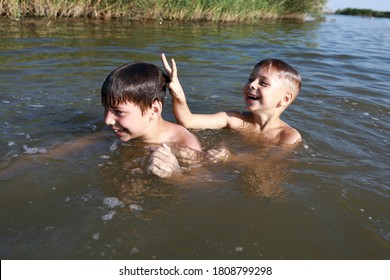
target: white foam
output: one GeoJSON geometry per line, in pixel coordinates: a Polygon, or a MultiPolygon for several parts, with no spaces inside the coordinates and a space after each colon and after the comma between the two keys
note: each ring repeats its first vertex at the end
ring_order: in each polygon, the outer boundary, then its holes
{"type": "Polygon", "coordinates": [[[136,204],[132,204],[128,207],[132,210],[141,211],[142,209],[142,207],[136,204]]]}
{"type": "Polygon", "coordinates": [[[23,153],[29,154],[46,153],[47,153],[47,150],[45,148],[41,148],[35,147],[30,148],[26,145],[23,145],[23,149],[26,151],[23,153]]]}
{"type": "Polygon", "coordinates": [[[133,174],[143,174],[143,170],[140,168],[135,168],[131,170],[130,173],[133,174]]]}
{"type": "Polygon", "coordinates": [[[116,141],[114,141],[112,145],[110,147],[110,151],[114,151],[117,150],[118,146],[117,148],[118,142],[116,141]]]}
{"type": "Polygon", "coordinates": [[[124,203],[117,198],[115,197],[105,197],[103,200],[103,204],[109,206],[111,208],[119,207],[123,207],[124,205],[124,203]]]}
{"type": "Polygon", "coordinates": [[[98,233],[94,233],[92,236],[93,239],[95,240],[99,240],[100,234],[98,233]]]}
{"type": "Polygon", "coordinates": [[[237,252],[242,252],[243,251],[243,247],[236,247],[235,250],[237,252]]]}
{"type": "Polygon", "coordinates": [[[116,213],[117,212],[112,210],[102,216],[102,218],[101,216],[102,220],[106,221],[111,220],[116,213]]]}
{"type": "Polygon", "coordinates": [[[137,247],[133,247],[131,250],[130,254],[133,255],[131,254],[135,254],[139,252],[139,249],[137,247]]]}

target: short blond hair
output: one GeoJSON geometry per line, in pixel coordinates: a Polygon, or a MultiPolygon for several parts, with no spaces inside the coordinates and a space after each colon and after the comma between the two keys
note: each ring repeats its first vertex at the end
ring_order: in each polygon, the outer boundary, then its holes
{"type": "Polygon", "coordinates": [[[261,68],[267,71],[269,71],[276,72],[280,78],[285,80],[291,84],[292,88],[293,88],[295,93],[295,97],[296,97],[301,89],[302,80],[301,76],[297,70],[293,67],[287,63],[281,60],[273,58],[269,58],[261,61],[257,63],[254,67],[254,69],[257,68],[261,68]]]}

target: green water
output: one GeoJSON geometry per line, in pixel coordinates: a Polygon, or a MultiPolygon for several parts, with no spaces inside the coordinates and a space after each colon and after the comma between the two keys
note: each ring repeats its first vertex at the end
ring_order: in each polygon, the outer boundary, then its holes
{"type": "MultiPolygon", "coordinates": [[[[0,148],[1,164],[0,193],[0,256],[4,259],[390,259],[389,117],[390,35],[390,20],[337,16],[328,16],[324,22],[265,21],[257,24],[159,23],[101,22],[97,21],[29,19],[21,21],[0,20],[0,148]],[[103,110],[100,103],[100,87],[108,73],[125,62],[139,60],[161,65],[159,57],[161,51],[176,59],[182,84],[185,89],[191,109],[195,112],[216,112],[222,110],[244,110],[242,88],[254,64],[267,57],[276,57],[287,61],[299,70],[303,78],[303,86],[299,97],[283,115],[285,120],[300,131],[305,141],[282,159],[276,159],[279,150],[240,136],[233,131],[194,131],[205,149],[225,145],[232,153],[245,159],[245,163],[232,162],[211,164],[182,171],[182,181],[174,181],[132,172],[132,159],[144,155],[143,146],[138,143],[117,144],[113,137],[101,139],[84,148],[57,156],[25,152],[50,150],[60,144],[86,137],[94,138],[104,129],[103,110]]],[[[173,120],[169,95],[164,110],[164,119],[173,120]]]]}

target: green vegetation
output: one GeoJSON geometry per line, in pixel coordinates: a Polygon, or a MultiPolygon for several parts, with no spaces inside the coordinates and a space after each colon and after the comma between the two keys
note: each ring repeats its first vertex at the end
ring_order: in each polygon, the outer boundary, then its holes
{"type": "Polygon", "coordinates": [[[254,21],[259,19],[272,18],[302,18],[306,15],[319,16],[327,0],[0,0],[0,15],[15,18],[19,18],[28,16],[47,17],[81,17],[105,19],[122,18],[133,20],[174,20],[197,21],[254,21]]]}
{"type": "Polygon", "coordinates": [[[370,17],[385,17],[390,18],[390,10],[389,12],[373,11],[375,10],[365,9],[361,9],[345,8],[347,9],[338,10],[335,12],[336,14],[349,15],[363,16],[370,17]]]}

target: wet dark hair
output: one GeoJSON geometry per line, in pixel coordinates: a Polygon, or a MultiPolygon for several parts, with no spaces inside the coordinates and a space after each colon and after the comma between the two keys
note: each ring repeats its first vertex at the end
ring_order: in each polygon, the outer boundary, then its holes
{"type": "Polygon", "coordinates": [[[302,81],[301,76],[297,70],[293,67],[287,63],[281,60],[272,58],[268,58],[261,61],[257,63],[254,67],[254,69],[259,67],[266,70],[267,71],[273,71],[277,72],[280,78],[286,79],[291,82],[291,84],[295,87],[297,95],[301,89],[301,85],[302,81]]]}
{"type": "Polygon", "coordinates": [[[141,62],[133,62],[122,65],[108,75],[103,84],[101,90],[101,102],[106,107],[116,107],[120,104],[128,102],[131,102],[140,107],[142,113],[146,110],[151,107],[154,101],[157,100],[164,104],[164,100],[165,96],[167,83],[170,81],[169,77],[159,68],[152,64],[141,62]]]}

